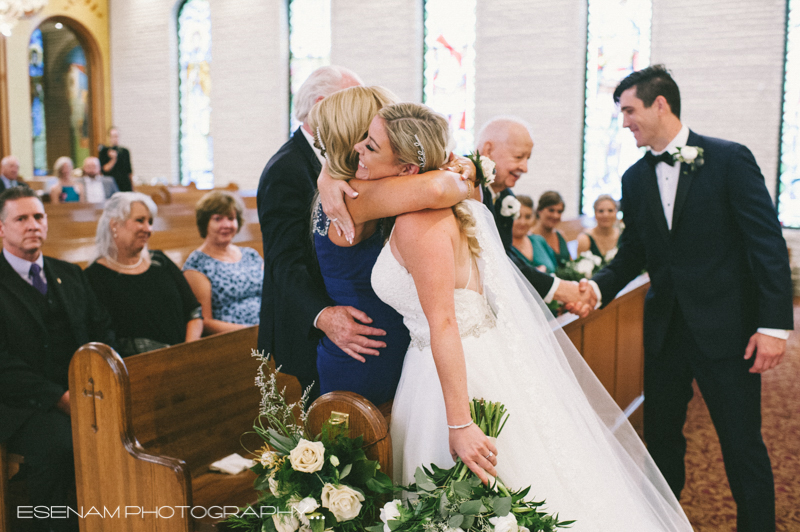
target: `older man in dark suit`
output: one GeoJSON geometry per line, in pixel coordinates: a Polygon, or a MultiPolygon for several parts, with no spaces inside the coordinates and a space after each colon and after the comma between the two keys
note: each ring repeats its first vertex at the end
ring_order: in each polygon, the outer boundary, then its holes
{"type": "MultiPolygon", "coordinates": [[[[262,233],[265,264],[259,335],[259,348],[273,354],[282,371],[297,377],[304,388],[315,382],[311,398],[318,396],[319,384],[316,367],[316,345],[324,333],[338,346],[363,354],[383,345],[370,339],[366,335],[380,335],[384,332],[359,323],[370,321],[364,313],[352,307],[336,306],[327,295],[311,242],[310,219],[312,204],[317,186],[317,178],[322,167],[322,156],[313,145],[313,131],[304,123],[267,163],[259,182],[257,202],[262,233]]],[[[315,103],[336,91],[361,84],[359,78],[352,72],[341,67],[329,66],[315,70],[299,89],[296,100],[296,118],[303,123],[315,103]]]]}
{"type": "Polygon", "coordinates": [[[549,303],[553,299],[567,303],[571,312],[585,316],[595,304],[594,294],[583,284],[558,279],[527,265],[515,254],[511,252],[513,222],[519,211],[519,204],[511,189],[528,169],[528,161],[531,156],[534,144],[527,126],[522,120],[511,117],[496,117],[485,124],[479,132],[477,144],[478,152],[494,161],[496,174],[494,182],[482,189],[483,202],[493,215],[503,244],[509,257],[545,301],[549,303]]]}
{"type": "Polygon", "coordinates": [[[792,291],[787,249],[775,210],[752,152],[742,145],[696,134],[680,122],[680,93],[677,85],[665,67],[659,65],[635,72],[622,81],[614,93],[624,117],[624,126],[630,129],[640,147],[647,146],[652,150],[625,172],[622,179],[622,208],[626,225],[615,260],[593,278],[605,303],[646,266],[651,279],[644,315],[645,364],[644,436],[650,452],[677,497],[685,482],[684,456],[687,444],[682,432],[695,378],[707,404],[720,441],[731,490],[738,509],[737,528],[738,532],[770,532],[775,530],[775,494],[769,457],[761,435],[760,374],[778,365],[784,353],[787,338],[793,326],[792,291]]]}
{"type": "Polygon", "coordinates": [[[0,194],[7,189],[18,186],[28,186],[19,177],[19,172],[20,166],[18,158],[12,155],[10,155],[3,158],[0,162],[0,194]]]}
{"type": "MultiPolygon", "coordinates": [[[[0,236],[3,240],[3,250],[0,256],[0,442],[6,443],[9,451],[25,456],[22,473],[27,478],[31,506],[67,506],[75,489],[71,431],[69,412],[68,368],[72,355],[83,343],[98,341],[113,344],[110,319],[98,304],[85,276],[79,266],[41,255],[41,247],[47,236],[47,219],[42,203],[28,187],[14,187],[0,194],[0,236]]],[[[33,520],[42,530],[78,530],[74,519],[33,520]]]]}

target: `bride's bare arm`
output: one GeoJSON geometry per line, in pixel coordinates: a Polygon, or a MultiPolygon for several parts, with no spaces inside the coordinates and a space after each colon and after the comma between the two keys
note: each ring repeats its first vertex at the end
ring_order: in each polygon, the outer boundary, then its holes
{"type": "Polygon", "coordinates": [[[454,291],[455,283],[454,244],[460,241],[459,232],[450,209],[432,211],[428,210],[403,215],[397,219],[392,239],[405,267],[413,277],[422,307],[428,321],[431,333],[431,347],[444,398],[448,425],[453,428],[449,429],[450,450],[455,460],[456,454],[485,484],[488,480],[486,473],[496,476],[497,450],[493,442],[475,425],[471,424],[465,360],[455,313],[454,291]]]}
{"type": "Polygon", "coordinates": [[[449,207],[472,195],[474,190],[474,166],[464,158],[458,158],[453,163],[460,173],[444,170],[438,170],[421,174],[391,177],[368,181],[350,180],[346,189],[343,182],[331,178],[324,167],[318,179],[318,187],[323,210],[333,222],[338,232],[343,231],[345,236],[352,240],[355,225],[369,221],[424,209],[436,209],[449,207]]]}

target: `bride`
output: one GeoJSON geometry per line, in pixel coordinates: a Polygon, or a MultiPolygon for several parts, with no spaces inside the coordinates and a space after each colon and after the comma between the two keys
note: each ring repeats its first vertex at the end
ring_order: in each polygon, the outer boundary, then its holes
{"type": "MultiPolygon", "coordinates": [[[[489,212],[478,201],[466,200],[453,208],[401,214],[372,271],[372,283],[377,295],[402,315],[411,337],[391,417],[396,482],[411,483],[416,467],[433,463],[449,468],[457,455],[484,481],[487,473],[500,476],[513,489],[532,485],[531,495],[565,520],[575,519],[574,531],[690,531],[692,526],[630,424],[566,337],[546,316],[550,316],[538,295],[507,259],[489,212]],[[504,403],[511,417],[495,445],[471,421],[467,402],[473,396],[504,403]]],[[[367,138],[356,146],[360,166],[367,171],[411,158],[421,165],[446,158],[447,121],[421,104],[397,104],[384,107],[371,123],[367,138]]]]}

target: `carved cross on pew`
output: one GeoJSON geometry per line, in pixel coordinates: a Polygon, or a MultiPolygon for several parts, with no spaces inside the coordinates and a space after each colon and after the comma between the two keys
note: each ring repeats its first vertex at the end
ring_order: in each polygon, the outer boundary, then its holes
{"type": "Polygon", "coordinates": [[[96,405],[95,401],[98,399],[103,400],[103,391],[95,391],[94,380],[90,377],[88,380],[88,385],[90,389],[84,388],[83,391],[83,397],[92,397],[92,409],[93,423],[90,425],[94,432],[98,432],[96,409],[96,405]]]}

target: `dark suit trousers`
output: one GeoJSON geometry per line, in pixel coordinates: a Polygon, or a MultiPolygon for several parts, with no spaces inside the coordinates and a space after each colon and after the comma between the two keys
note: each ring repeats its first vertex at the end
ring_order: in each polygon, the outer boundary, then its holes
{"type": "MultiPolygon", "coordinates": [[[[60,507],[55,514],[60,516],[66,513],[65,505],[79,511],[77,507],[73,449],[70,417],[55,409],[45,412],[39,412],[30,417],[26,422],[8,441],[8,451],[24,455],[24,462],[21,467],[20,474],[26,481],[30,506],[60,507]]],[[[73,513],[69,513],[69,518],[33,519],[25,519],[38,531],[78,531],[78,520],[73,513]]]]}
{"type": "Polygon", "coordinates": [[[644,403],[644,434],[648,449],[678,499],[685,483],[685,463],[686,442],[683,432],[689,402],[693,395],[692,380],[695,379],[707,405],[720,441],[726,471],[732,493],[737,505],[738,532],[775,532],[775,492],[770,460],[761,435],[761,375],[748,372],[754,360],[743,360],[744,350],[740,355],[720,360],[712,360],[703,355],[696,343],[677,304],[676,304],[662,352],[655,354],[647,353],[645,358],[644,403]]]}

